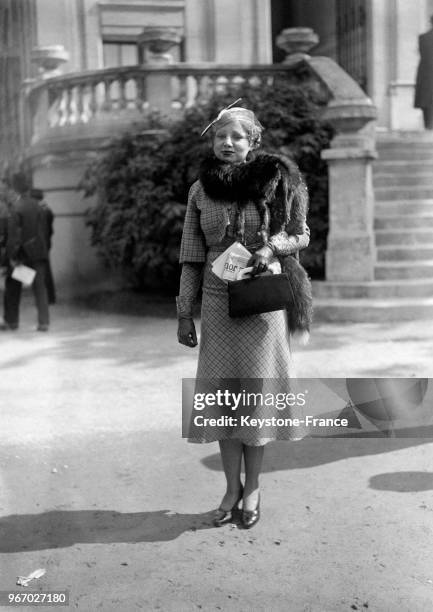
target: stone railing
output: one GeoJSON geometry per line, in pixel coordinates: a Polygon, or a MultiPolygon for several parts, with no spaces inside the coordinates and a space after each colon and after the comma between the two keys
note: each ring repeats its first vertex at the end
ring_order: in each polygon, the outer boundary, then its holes
{"type": "Polygon", "coordinates": [[[112,133],[116,131],[116,123],[120,130],[128,123],[138,119],[154,109],[171,116],[193,105],[206,100],[216,92],[231,92],[235,97],[240,85],[247,83],[262,88],[271,88],[276,76],[286,76],[292,67],[281,65],[242,65],[182,64],[162,66],[134,66],[114,68],[53,77],[30,84],[26,97],[30,120],[30,141],[34,146],[39,140],[55,136],[63,128],[84,126],[88,128],[99,122],[110,121],[112,133]]]}

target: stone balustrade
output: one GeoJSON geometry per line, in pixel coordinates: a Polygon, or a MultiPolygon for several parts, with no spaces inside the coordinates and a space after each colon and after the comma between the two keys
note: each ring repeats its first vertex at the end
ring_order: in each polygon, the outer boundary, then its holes
{"type": "Polygon", "coordinates": [[[28,86],[27,101],[31,118],[31,144],[52,136],[61,128],[88,126],[99,121],[110,121],[112,131],[116,131],[116,122],[121,130],[126,122],[132,122],[152,110],[158,110],[170,115],[176,114],[193,105],[206,100],[215,92],[230,92],[235,96],[240,85],[246,82],[257,87],[271,87],[276,76],[285,76],[291,68],[283,65],[241,65],[183,64],[156,66],[149,65],[112,68],[65,75],[34,82],[28,86]],[[161,84],[164,88],[165,97],[161,96],[161,84]]]}

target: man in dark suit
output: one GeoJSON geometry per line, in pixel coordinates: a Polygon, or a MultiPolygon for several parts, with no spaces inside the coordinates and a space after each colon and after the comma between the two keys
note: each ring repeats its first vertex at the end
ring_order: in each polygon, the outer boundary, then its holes
{"type": "MultiPolygon", "coordinates": [[[[11,263],[16,252],[16,248],[19,238],[19,234],[16,210],[15,205],[18,196],[6,181],[2,179],[0,182],[0,267],[2,275],[6,275],[6,280],[12,271],[11,263]]],[[[9,326],[6,322],[0,329],[17,329],[14,325],[9,326]]],[[[5,298],[6,296],[6,289],[7,279],[5,282],[5,298]]]]}
{"type": "Polygon", "coordinates": [[[32,286],[38,314],[38,331],[48,331],[49,325],[49,311],[46,281],[48,258],[48,247],[46,238],[48,231],[48,221],[46,213],[35,199],[30,196],[30,189],[26,178],[21,172],[12,176],[12,188],[19,194],[14,207],[14,212],[11,226],[14,237],[8,253],[9,265],[5,283],[4,306],[4,319],[3,330],[13,330],[18,328],[19,322],[19,311],[22,283],[12,278],[13,267],[18,263],[22,263],[34,269],[36,273],[32,286]]]}
{"type": "Polygon", "coordinates": [[[429,31],[419,36],[419,47],[420,59],[417,72],[416,81],[414,106],[421,109],[423,113],[424,125],[427,130],[433,130],[433,14],[430,19],[431,27],[429,31]]]}
{"type": "Polygon", "coordinates": [[[6,249],[8,233],[8,227],[9,209],[7,199],[6,185],[0,180],[0,268],[6,265],[6,249]]]}
{"type": "Polygon", "coordinates": [[[51,266],[50,253],[52,245],[52,240],[54,232],[54,214],[53,212],[44,199],[44,192],[40,189],[33,189],[29,192],[31,197],[37,200],[46,217],[45,229],[46,233],[45,238],[48,249],[48,255],[46,275],[46,281],[49,304],[55,304],[56,300],[56,295],[54,279],[51,266]]]}

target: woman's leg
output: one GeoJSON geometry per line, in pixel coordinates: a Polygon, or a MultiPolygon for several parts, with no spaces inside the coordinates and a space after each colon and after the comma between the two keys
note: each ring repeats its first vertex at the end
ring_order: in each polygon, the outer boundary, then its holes
{"type": "Polygon", "coordinates": [[[259,478],[261,471],[264,452],[264,445],[260,446],[252,446],[244,445],[243,450],[245,466],[245,483],[243,501],[244,499],[243,508],[245,510],[253,510],[257,507],[259,499],[259,478]]]}
{"type": "Polygon", "coordinates": [[[223,509],[228,511],[233,507],[239,497],[240,491],[242,486],[240,478],[242,457],[243,445],[239,440],[234,439],[232,440],[221,440],[219,443],[223,467],[227,483],[227,489],[220,506],[223,509]]]}

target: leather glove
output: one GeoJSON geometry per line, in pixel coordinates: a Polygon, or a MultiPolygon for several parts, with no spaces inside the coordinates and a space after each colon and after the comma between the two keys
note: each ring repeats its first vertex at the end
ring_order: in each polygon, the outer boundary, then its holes
{"type": "Polygon", "coordinates": [[[178,330],[177,335],[179,343],[192,348],[198,345],[194,322],[192,318],[179,318],[178,323],[178,330]]]}
{"type": "Polygon", "coordinates": [[[273,250],[269,247],[265,246],[255,252],[249,260],[246,267],[254,267],[251,273],[253,276],[264,272],[267,270],[273,256],[273,250]]]}

